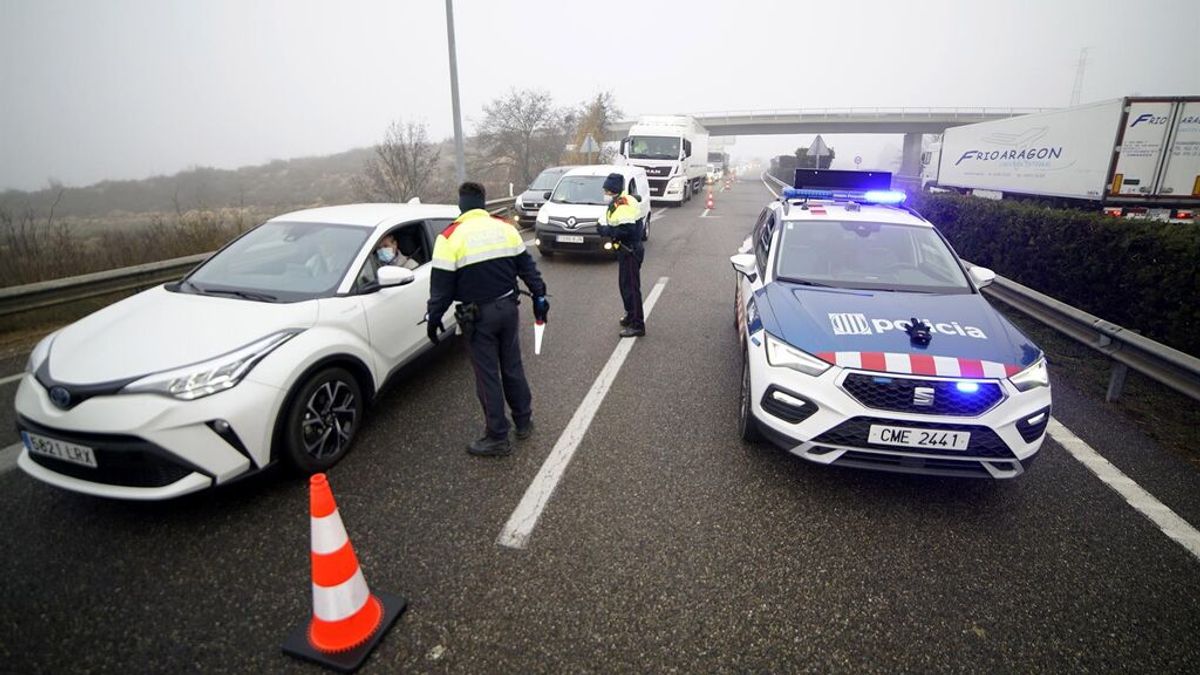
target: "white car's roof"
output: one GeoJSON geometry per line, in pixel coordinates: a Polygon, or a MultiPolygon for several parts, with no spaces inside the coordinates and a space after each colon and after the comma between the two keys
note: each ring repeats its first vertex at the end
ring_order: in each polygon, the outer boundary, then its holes
{"type": "Polygon", "coordinates": [[[308,209],[279,215],[270,221],[308,222],[370,227],[426,218],[457,218],[461,212],[457,205],[429,204],[361,203],[308,209]]]}
{"type": "Polygon", "coordinates": [[[785,210],[782,202],[776,202],[774,207],[780,210],[784,222],[793,222],[815,220],[834,220],[852,222],[870,222],[907,225],[933,228],[932,224],[911,212],[897,207],[873,204],[858,204],[855,209],[850,202],[814,200],[808,200],[806,209],[801,207],[806,204],[802,200],[794,199],[789,202],[785,210]]]}
{"type": "Polygon", "coordinates": [[[564,176],[606,176],[613,173],[617,173],[625,176],[634,175],[645,172],[641,167],[630,165],[588,165],[574,168],[567,172],[564,176]]]}

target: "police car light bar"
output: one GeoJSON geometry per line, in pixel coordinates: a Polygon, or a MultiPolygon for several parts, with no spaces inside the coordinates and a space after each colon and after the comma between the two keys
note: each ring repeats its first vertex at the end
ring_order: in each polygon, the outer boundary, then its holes
{"type": "Polygon", "coordinates": [[[867,202],[885,204],[900,204],[907,198],[904,192],[891,190],[891,172],[806,169],[796,169],[792,188],[785,188],[782,195],[786,199],[823,199],[867,202]]]}

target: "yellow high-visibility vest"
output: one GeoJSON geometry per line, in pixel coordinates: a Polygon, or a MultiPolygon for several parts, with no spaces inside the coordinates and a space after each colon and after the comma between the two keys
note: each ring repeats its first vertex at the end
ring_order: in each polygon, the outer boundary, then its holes
{"type": "Polygon", "coordinates": [[[476,263],[499,258],[515,256],[525,251],[525,243],[516,229],[510,223],[493,217],[485,209],[474,209],[464,213],[441,233],[435,241],[432,259],[433,268],[452,272],[476,263]]]}

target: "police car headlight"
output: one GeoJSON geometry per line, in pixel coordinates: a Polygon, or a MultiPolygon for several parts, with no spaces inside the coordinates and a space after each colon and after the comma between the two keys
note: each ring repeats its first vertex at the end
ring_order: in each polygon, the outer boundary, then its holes
{"type": "Polygon", "coordinates": [[[149,375],[126,386],[122,393],[150,393],[166,395],[185,400],[198,399],[236,386],[255,365],[274,350],[302,331],[288,330],[268,336],[234,351],[204,362],[169,371],[149,375]]]}
{"type": "Polygon", "coordinates": [[[811,376],[816,376],[820,375],[829,369],[831,365],[812,355],[788,344],[774,337],[768,333],[765,337],[767,360],[770,365],[776,367],[787,367],[811,376]]]}
{"type": "Polygon", "coordinates": [[[1048,368],[1044,356],[1034,364],[1009,378],[1010,382],[1020,391],[1025,392],[1036,388],[1049,386],[1048,368]]]}

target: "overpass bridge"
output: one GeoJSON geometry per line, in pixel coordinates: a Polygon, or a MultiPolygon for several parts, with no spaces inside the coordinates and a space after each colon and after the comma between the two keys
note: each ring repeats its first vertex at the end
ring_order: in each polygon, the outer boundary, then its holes
{"type": "MultiPolygon", "coordinates": [[[[934,107],[909,108],[852,107],[848,108],[821,108],[701,112],[690,115],[707,128],[711,136],[829,133],[879,133],[904,135],[903,161],[900,176],[917,176],[920,171],[921,136],[925,134],[939,134],[949,127],[1007,118],[1048,110],[1043,108],[934,107]]],[[[619,140],[627,134],[635,120],[624,120],[611,125],[609,140],[619,140]]]]}

